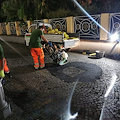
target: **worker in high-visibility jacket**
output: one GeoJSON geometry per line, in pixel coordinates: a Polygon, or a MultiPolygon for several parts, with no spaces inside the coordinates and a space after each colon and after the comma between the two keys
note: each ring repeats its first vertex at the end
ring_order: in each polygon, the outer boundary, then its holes
{"type": "MultiPolygon", "coordinates": [[[[4,57],[4,70],[5,74],[10,74],[10,71],[7,64],[7,61],[4,57]]],[[[9,76],[10,78],[10,75],[9,76]]]]}
{"type": "Polygon", "coordinates": [[[2,45],[0,43],[0,78],[4,78],[5,76],[5,74],[9,74],[9,78],[10,77],[10,73],[9,69],[7,65],[7,62],[4,56],[4,53],[2,45]]]}
{"type": "Polygon", "coordinates": [[[4,70],[4,55],[3,48],[0,43],[0,78],[4,78],[5,77],[4,70]]]}
{"type": "Polygon", "coordinates": [[[37,29],[33,30],[30,38],[30,51],[33,58],[34,63],[34,67],[36,70],[40,68],[38,67],[43,68],[45,67],[44,56],[44,52],[42,48],[41,42],[41,38],[42,39],[51,46],[52,46],[52,43],[47,40],[44,36],[43,33],[44,29],[43,26],[39,26],[39,29],[37,29]],[[39,63],[38,56],[40,60],[40,65],[39,63]]]}

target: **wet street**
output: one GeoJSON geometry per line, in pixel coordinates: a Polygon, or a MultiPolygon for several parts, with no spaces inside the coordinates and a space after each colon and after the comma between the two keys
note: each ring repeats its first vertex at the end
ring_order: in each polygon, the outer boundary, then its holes
{"type": "Polygon", "coordinates": [[[22,44],[13,43],[9,43],[11,46],[6,45],[5,43],[1,42],[3,46],[6,58],[11,72],[12,78],[5,77],[4,81],[4,85],[3,85],[6,97],[6,101],[11,104],[12,115],[6,120],[70,120],[70,113],[73,115],[78,112],[78,115],[75,120],[120,120],[120,61],[107,58],[96,59],[92,59],[87,56],[89,55],[84,55],[77,52],[68,52],[69,58],[68,57],[69,63],[63,66],[57,66],[47,54],[45,56],[46,67],[44,69],[34,70],[33,65],[33,61],[28,47],[26,47],[22,44]]]}

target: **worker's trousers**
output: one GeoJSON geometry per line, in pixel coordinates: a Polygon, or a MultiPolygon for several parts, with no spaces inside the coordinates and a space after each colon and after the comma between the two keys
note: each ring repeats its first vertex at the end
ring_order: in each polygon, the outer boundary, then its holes
{"type": "Polygon", "coordinates": [[[30,52],[31,51],[32,58],[33,56],[34,64],[34,68],[37,69],[38,69],[40,65],[40,69],[41,68],[45,67],[44,57],[44,53],[42,48],[31,48],[30,52]],[[39,66],[39,62],[38,57],[40,60],[40,64],[39,66]]]}
{"type": "MultiPolygon", "coordinates": [[[[9,73],[9,68],[8,68],[6,59],[4,57],[4,71],[5,73],[9,73]]],[[[0,61],[0,66],[1,64],[1,59],[0,61]]]]}

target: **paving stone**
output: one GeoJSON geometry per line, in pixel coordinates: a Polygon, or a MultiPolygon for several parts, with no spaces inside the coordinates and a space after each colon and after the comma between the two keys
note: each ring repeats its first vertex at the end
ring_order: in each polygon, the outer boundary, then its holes
{"type": "Polygon", "coordinates": [[[119,107],[120,103],[119,104],[120,96],[120,74],[119,76],[120,71],[119,67],[120,65],[120,61],[113,60],[108,58],[96,59],[92,59],[88,58],[88,55],[83,55],[79,53],[72,52],[68,52],[69,58],[69,63],[64,66],[57,66],[51,62],[53,62],[47,54],[45,57],[46,67],[37,71],[34,70],[33,66],[33,62],[32,58],[30,54],[29,48],[27,48],[23,45],[20,44],[10,43],[13,47],[15,47],[18,52],[16,52],[11,49],[3,43],[2,44],[5,50],[5,55],[7,59],[9,68],[10,68],[13,77],[10,79],[5,77],[5,82],[4,87],[5,91],[5,95],[11,100],[10,103],[12,106],[12,110],[13,114],[8,120],[49,120],[62,120],[62,117],[68,109],[68,105],[69,101],[72,91],[77,79],[75,78],[79,77],[79,80],[74,91],[73,90],[73,95],[71,101],[71,109],[72,113],[78,112],[78,116],[77,116],[76,120],[98,120],[100,116],[103,105],[105,100],[104,96],[109,87],[112,80],[112,76],[115,74],[117,75],[117,79],[114,87],[109,94],[109,96],[105,105],[104,115],[103,116],[103,120],[120,120],[120,111],[119,107]],[[24,119],[22,116],[24,113],[24,119]],[[18,114],[17,110],[19,112],[19,116],[18,114]],[[59,73],[62,71],[62,74],[59,73]],[[20,52],[20,54],[17,53],[20,52]]]}

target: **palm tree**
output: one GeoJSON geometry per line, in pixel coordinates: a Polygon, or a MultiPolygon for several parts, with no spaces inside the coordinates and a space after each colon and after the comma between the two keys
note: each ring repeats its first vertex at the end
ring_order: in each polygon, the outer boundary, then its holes
{"type": "Polygon", "coordinates": [[[34,11],[33,15],[35,19],[39,19],[43,18],[44,13],[46,8],[45,5],[46,7],[45,2],[45,0],[34,0],[32,1],[33,7],[33,11],[34,11]]]}
{"type": "Polygon", "coordinates": [[[27,16],[25,10],[26,6],[30,3],[29,2],[28,0],[24,1],[26,0],[19,0],[21,1],[15,0],[8,0],[2,3],[2,9],[4,13],[3,15],[7,17],[7,21],[22,20],[20,21],[25,20],[27,19],[27,16]]]}

